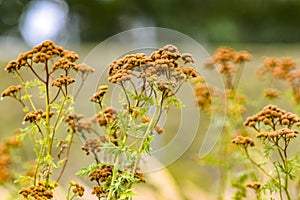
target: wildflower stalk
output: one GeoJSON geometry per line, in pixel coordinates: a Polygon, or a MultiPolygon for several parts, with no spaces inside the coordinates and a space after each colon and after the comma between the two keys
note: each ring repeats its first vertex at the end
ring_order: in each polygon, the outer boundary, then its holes
{"type": "MultiPolygon", "coordinates": [[[[59,127],[72,107],[72,101],[67,101],[72,99],[68,94],[69,85],[76,80],[68,75],[70,70],[82,73],[84,78],[93,71],[91,67],[75,65],[75,61],[78,59],[78,55],[74,52],[66,50],[62,47],[57,45],[51,41],[46,41],[41,44],[34,47],[27,52],[20,54],[17,60],[13,60],[8,63],[5,69],[8,73],[11,73],[17,76],[22,86],[11,86],[1,94],[2,97],[9,96],[14,98],[22,104],[23,110],[26,114],[23,121],[29,123],[28,127],[23,129],[19,139],[24,139],[26,135],[30,134],[33,141],[34,149],[36,156],[36,163],[32,179],[34,184],[27,188],[22,188],[19,193],[25,198],[30,199],[31,197],[45,199],[53,199],[53,191],[57,184],[51,182],[54,167],[56,163],[53,153],[54,149],[54,144],[57,140],[59,144],[66,141],[58,141],[56,133],[59,127]],[[44,106],[38,110],[30,94],[30,88],[37,88],[44,101],[44,106]],[[35,77],[26,82],[19,71],[25,67],[35,77]],[[53,95],[55,97],[51,100],[51,93],[54,87],[58,88],[57,92],[53,95]],[[66,72],[59,77],[56,77],[56,70],[66,72]],[[42,66],[42,72],[35,69],[33,65],[42,66]],[[54,114],[56,117],[54,123],[51,123],[51,118],[54,114]],[[20,92],[23,85],[24,94],[22,97],[20,92]],[[64,96],[57,104],[59,96],[64,96]],[[41,190],[46,191],[38,194],[35,193],[41,190]],[[69,107],[65,106],[69,103],[69,107]],[[27,101],[22,101],[23,98],[27,101]]],[[[58,179],[60,179],[65,169],[69,157],[71,144],[75,133],[73,132],[67,139],[68,147],[65,160],[58,179]]],[[[79,196],[84,194],[82,186],[76,185],[76,190],[80,191],[79,196]]],[[[21,177],[18,181],[22,181],[21,177]]],[[[64,149],[60,149],[62,152],[64,149]]]]}
{"type": "MultiPolygon", "coordinates": [[[[25,96],[26,96],[33,110],[35,111],[36,109],[31,97],[26,87],[25,86],[25,82],[21,75],[18,71],[15,71],[14,74],[19,78],[20,82],[24,87],[23,87],[25,92],[25,96]]],[[[23,107],[26,107],[23,105],[22,103],[23,107]]]]}

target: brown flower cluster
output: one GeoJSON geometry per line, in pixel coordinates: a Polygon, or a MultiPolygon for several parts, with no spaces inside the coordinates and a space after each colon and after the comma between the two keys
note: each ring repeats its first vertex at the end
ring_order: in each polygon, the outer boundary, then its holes
{"type": "MultiPolygon", "coordinates": [[[[81,130],[85,128],[86,125],[83,126],[78,126],[81,119],[83,119],[83,115],[79,115],[74,113],[70,114],[68,114],[65,119],[64,121],[69,127],[68,131],[72,131],[73,133],[77,132],[78,128],[79,127],[81,128],[81,130]]],[[[91,125],[90,125],[86,128],[90,128],[91,125]]]]}
{"type": "Polygon", "coordinates": [[[288,79],[288,78],[293,71],[294,70],[296,69],[296,64],[294,60],[290,58],[282,58],[278,59],[276,58],[264,57],[263,61],[264,63],[262,67],[258,70],[258,74],[261,75],[263,75],[268,72],[272,74],[275,77],[281,79],[288,79]]]}
{"type": "Polygon", "coordinates": [[[1,97],[5,97],[8,96],[13,97],[17,97],[17,94],[21,89],[22,88],[21,85],[16,85],[18,86],[11,86],[7,88],[7,89],[2,92],[1,97]]]}
{"type": "Polygon", "coordinates": [[[80,64],[79,64],[75,66],[75,70],[81,72],[83,74],[89,74],[94,72],[95,70],[91,67],[84,63],[80,64]]]}
{"type": "Polygon", "coordinates": [[[103,109],[103,113],[98,114],[96,117],[96,119],[99,125],[101,126],[105,126],[116,120],[117,118],[118,111],[114,108],[110,107],[103,109]]]}
{"type": "Polygon", "coordinates": [[[90,100],[93,102],[100,104],[101,104],[104,96],[107,92],[108,88],[109,87],[105,85],[101,85],[100,87],[99,85],[99,91],[96,92],[90,100]]]}
{"type": "Polygon", "coordinates": [[[21,143],[15,136],[5,140],[4,142],[0,144],[0,185],[6,182],[10,179],[11,175],[10,174],[10,169],[9,165],[11,164],[11,158],[10,149],[13,148],[19,147],[21,144],[21,143]]]}
{"type": "Polygon", "coordinates": [[[242,136],[241,137],[240,135],[235,138],[236,139],[231,140],[232,143],[238,145],[242,146],[246,148],[249,146],[253,146],[255,145],[253,139],[247,136],[246,137],[242,136]]]}
{"type": "Polygon", "coordinates": [[[63,86],[66,87],[72,83],[76,82],[75,81],[75,79],[65,75],[61,75],[60,77],[56,79],[52,82],[52,86],[54,86],[59,87],[59,88],[63,86]]]}
{"type": "Polygon", "coordinates": [[[293,93],[295,101],[299,103],[300,101],[300,69],[296,67],[296,62],[291,58],[275,58],[265,57],[263,61],[264,63],[262,67],[258,69],[258,75],[262,76],[266,74],[267,73],[269,73],[274,77],[280,80],[282,80],[289,84],[292,88],[293,93]]]}
{"type": "Polygon", "coordinates": [[[184,68],[180,67],[179,59],[183,60],[183,65],[195,62],[190,54],[180,54],[178,50],[175,46],[171,45],[165,45],[167,46],[153,52],[149,57],[142,53],[127,55],[124,58],[117,60],[110,64],[108,72],[109,78],[108,80],[113,83],[122,83],[129,80],[133,77],[140,78],[145,80],[150,83],[157,80],[158,77],[163,76],[168,80],[172,80],[176,81],[190,79],[188,78],[198,76],[198,73],[192,67],[184,68]]]}
{"type": "Polygon", "coordinates": [[[263,110],[252,116],[247,118],[244,123],[245,126],[254,127],[252,128],[259,129],[259,124],[262,123],[266,125],[270,125],[275,131],[275,126],[278,125],[285,126],[289,128],[294,124],[298,125],[300,121],[300,119],[297,115],[290,112],[288,112],[280,108],[275,105],[267,105],[267,106],[263,108],[263,110]]]}
{"type": "Polygon", "coordinates": [[[93,189],[92,194],[97,196],[98,198],[105,197],[107,196],[108,192],[105,188],[104,190],[104,187],[97,185],[98,186],[94,186],[93,189]]]}
{"type": "MultiPolygon", "coordinates": [[[[46,117],[47,113],[40,109],[37,109],[39,110],[29,112],[26,114],[23,120],[26,122],[29,121],[31,123],[40,121],[42,119],[46,119],[46,117]]],[[[49,114],[50,119],[54,114],[54,113],[52,110],[49,114]]]]}
{"type": "MultiPolygon", "coordinates": [[[[102,187],[100,183],[106,183],[110,180],[113,173],[113,166],[111,165],[104,164],[100,166],[99,167],[99,168],[92,172],[89,176],[90,181],[95,181],[99,184],[96,186],[95,185],[93,192],[92,190],[92,194],[94,194],[98,197],[105,197],[108,193],[109,191],[106,189],[102,187]]],[[[144,173],[136,172],[135,171],[134,178],[141,182],[145,182],[145,180],[143,174],[144,173]]],[[[119,170],[118,172],[120,175],[126,171],[119,170]]],[[[128,182],[128,180],[124,179],[124,182],[128,182]]]]}
{"type": "Polygon", "coordinates": [[[100,166],[99,167],[99,168],[94,171],[90,174],[89,173],[89,177],[90,181],[96,181],[97,183],[109,181],[107,180],[112,176],[113,172],[112,173],[113,169],[113,166],[112,165],[108,165],[104,164],[100,166]]]}
{"type": "Polygon", "coordinates": [[[281,129],[277,130],[276,130],[272,132],[261,132],[257,133],[256,137],[259,138],[277,138],[277,139],[281,137],[288,138],[286,139],[291,139],[297,137],[297,136],[299,132],[298,130],[286,128],[281,129]]]}
{"type": "Polygon", "coordinates": [[[194,96],[196,97],[196,101],[200,109],[205,110],[203,111],[209,112],[211,107],[211,94],[212,88],[204,82],[203,78],[199,77],[193,78],[192,81],[194,88],[194,96]]]}
{"type": "Polygon", "coordinates": [[[81,197],[84,195],[85,188],[83,187],[85,186],[80,185],[77,183],[73,181],[70,181],[70,186],[74,187],[72,190],[73,193],[81,197]]]}
{"type": "Polygon", "coordinates": [[[231,90],[235,88],[238,83],[241,74],[241,68],[243,67],[244,63],[248,62],[252,60],[252,56],[246,51],[237,51],[231,48],[227,47],[221,47],[219,48],[218,48],[214,55],[212,59],[208,61],[207,62],[205,66],[209,68],[215,68],[222,74],[223,74],[226,81],[226,88],[231,90]],[[235,80],[233,83],[233,74],[236,73],[237,71],[238,73],[235,78],[235,80]]]}
{"type": "Polygon", "coordinates": [[[276,98],[280,96],[281,94],[281,92],[279,90],[271,88],[268,88],[264,90],[264,96],[267,98],[271,100],[276,98]]]}
{"type": "Polygon", "coordinates": [[[89,138],[88,140],[87,138],[85,145],[80,148],[87,153],[85,154],[88,155],[91,153],[95,154],[101,151],[101,141],[95,138],[89,138]]]}
{"type": "Polygon", "coordinates": [[[256,190],[260,189],[262,187],[262,183],[260,182],[249,182],[245,184],[246,187],[256,190]]]}
{"type": "Polygon", "coordinates": [[[5,69],[10,73],[14,71],[18,71],[21,67],[32,67],[32,62],[37,63],[47,63],[50,59],[58,57],[62,57],[62,60],[58,60],[53,66],[53,70],[60,68],[63,69],[75,67],[75,65],[69,64],[74,62],[78,59],[78,55],[74,52],[66,50],[62,47],[61,46],[57,46],[54,42],[50,41],[46,41],[41,44],[34,47],[29,51],[19,55],[18,59],[13,61],[9,62],[5,69]]]}
{"type": "Polygon", "coordinates": [[[39,184],[35,186],[31,186],[28,188],[22,188],[19,193],[20,194],[25,198],[28,198],[30,196],[34,198],[36,200],[45,200],[52,199],[53,197],[53,192],[46,187],[44,183],[39,183],[39,184]]]}
{"type": "Polygon", "coordinates": [[[232,65],[231,63],[236,64],[242,64],[246,62],[248,62],[252,60],[252,56],[246,51],[237,51],[232,48],[226,47],[221,47],[219,48],[218,48],[213,57],[211,61],[208,61],[207,66],[208,67],[209,67],[216,64],[220,64],[219,68],[218,66],[218,71],[221,73],[231,73],[237,70],[237,66],[232,65]]]}
{"type": "MultiPolygon", "coordinates": [[[[161,134],[164,133],[164,129],[157,124],[154,128],[154,130],[157,134],[161,134]]],[[[150,123],[151,121],[151,119],[150,118],[146,116],[142,116],[141,121],[143,123],[150,123]]]]}

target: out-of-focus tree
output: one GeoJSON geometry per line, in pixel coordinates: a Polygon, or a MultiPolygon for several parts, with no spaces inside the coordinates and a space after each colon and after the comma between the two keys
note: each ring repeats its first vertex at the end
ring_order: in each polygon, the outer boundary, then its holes
{"type": "MultiPolygon", "coordinates": [[[[174,29],[189,35],[195,38],[203,37],[212,42],[226,41],[241,42],[300,42],[300,24],[299,20],[300,6],[300,0],[253,0],[251,1],[241,0],[178,0],[85,0],[65,0],[69,7],[70,25],[72,27],[72,21],[78,20],[80,36],[83,41],[97,41],[102,40],[119,32],[133,27],[144,26],[156,26],[174,29]]],[[[0,34],[10,33],[18,35],[18,21],[30,0],[0,0],[0,34]]]]}

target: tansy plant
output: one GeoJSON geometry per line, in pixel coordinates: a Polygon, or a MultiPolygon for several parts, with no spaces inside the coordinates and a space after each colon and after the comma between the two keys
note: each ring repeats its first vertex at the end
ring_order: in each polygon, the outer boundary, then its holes
{"type": "MultiPolygon", "coordinates": [[[[232,135],[236,133],[245,134],[243,129],[240,125],[243,121],[243,116],[246,112],[245,103],[246,103],[244,95],[240,91],[238,87],[245,64],[252,60],[252,55],[245,51],[238,51],[232,48],[226,47],[221,47],[216,50],[211,60],[208,60],[204,67],[214,70],[217,70],[220,74],[223,80],[225,89],[221,89],[213,86],[206,86],[202,81],[194,82],[195,86],[195,94],[197,102],[200,108],[210,115],[212,111],[216,119],[212,121],[212,126],[219,127],[224,118],[223,113],[227,114],[226,116],[220,137],[215,147],[210,154],[200,161],[213,165],[217,165],[220,175],[218,190],[218,199],[220,200],[224,199],[229,194],[226,194],[227,189],[230,182],[234,182],[234,171],[236,159],[235,153],[231,147],[228,144],[232,138],[232,135]],[[215,100],[214,103],[210,102],[213,96],[215,100]]],[[[234,198],[240,194],[234,194],[234,198]]]]}
{"type": "MultiPolygon", "coordinates": [[[[192,79],[197,79],[204,83],[192,65],[194,61],[191,55],[186,53],[181,54],[175,46],[169,45],[155,51],[150,56],[143,53],[130,54],[111,63],[108,68],[108,82],[120,88],[121,97],[119,109],[107,106],[104,100],[109,87],[102,84],[90,99],[98,108],[96,114],[89,118],[85,118],[81,115],[73,113],[73,102],[79,92],[70,93],[72,84],[76,81],[72,76],[79,72],[81,80],[79,90],[83,85],[84,81],[93,69],[83,64],[75,65],[78,55],[74,52],[68,51],[50,41],[46,41],[31,50],[20,55],[17,60],[12,61],[5,67],[6,71],[19,79],[20,85],[11,86],[2,93],[2,97],[10,97],[19,102],[25,113],[23,120],[26,125],[17,138],[21,141],[28,136],[32,139],[34,152],[36,156],[32,175],[22,176],[14,182],[28,183],[28,186],[22,188],[19,192],[25,199],[54,199],[54,190],[62,176],[69,158],[71,144],[75,135],[79,135],[84,141],[82,149],[87,155],[93,156],[95,162],[86,168],[82,168],[76,175],[81,176],[87,176],[94,185],[92,193],[98,199],[132,199],[135,184],[146,181],[138,166],[144,154],[151,154],[151,143],[157,134],[161,134],[165,131],[158,125],[163,112],[174,106],[181,108],[180,100],[176,96],[182,85],[192,79]],[[66,132],[59,128],[64,122],[68,127],[66,132]],[[40,98],[34,97],[37,91],[40,98]],[[58,170],[55,179],[53,173],[58,170]],[[24,74],[31,73],[33,77],[24,74]]],[[[70,200],[84,195],[84,187],[71,180],[66,195],[66,199],[70,200]]]]}
{"type": "Polygon", "coordinates": [[[250,153],[251,149],[254,145],[254,140],[248,136],[237,136],[232,142],[240,147],[243,151],[247,159],[261,172],[264,176],[257,176],[261,178],[256,180],[255,187],[252,182],[245,185],[256,190],[258,200],[262,198],[260,193],[267,190],[270,194],[270,198],[272,198],[273,194],[280,197],[280,199],[293,199],[291,193],[291,188],[290,184],[292,180],[294,180],[299,172],[299,158],[293,155],[289,156],[289,149],[290,145],[297,136],[299,131],[294,127],[299,125],[300,119],[297,115],[282,109],[274,105],[269,105],[261,109],[263,110],[245,120],[244,125],[254,129],[257,132],[256,137],[262,144],[263,150],[262,154],[264,158],[259,158],[250,153]],[[260,159],[263,161],[258,161],[260,159]]]}
{"type": "Polygon", "coordinates": [[[23,123],[27,126],[21,129],[21,133],[19,134],[17,140],[22,141],[28,137],[32,140],[35,157],[32,172],[21,176],[14,182],[29,185],[21,189],[19,193],[24,197],[28,199],[49,199],[53,198],[53,191],[60,179],[64,171],[67,164],[71,146],[75,132],[70,129],[69,131],[63,131],[59,128],[69,117],[73,110],[73,98],[71,85],[76,80],[71,77],[78,73],[82,79],[77,81],[84,81],[89,73],[93,72],[93,69],[83,64],[75,64],[79,57],[75,52],[67,50],[51,41],[46,41],[41,44],[24,53],[20,54],[18,58],[8,63],[5,70],[19,80],[19,85],[10,86],[1,94],[2,98],[9,97],[19,102],[23,108],[24,113],[23,123]],[[57,178],[52,177],[54,172],[58,174],[57,178]]]}
{"type": "Polygon", "coordinates": [[[95,163],[86,168],[82,168],[78,173],[79,176],[88,176],[90,180],[94,185],[92,193],[100,199],[132,199],[134,186],[137,183],[146,181],[142,173],[139,168],[139,164],[144,154],[151,154],[151,143],[157,134],[162,134],[163,130],[159,125],[159,121],[163,112],[173,105],[181,107],[180,100],[175,96],[183,84],[189,80],[199,77],[197,72],[192,65],[194,61],[190,54],[181,54],[175,46],[171,45],[167,45],[148,56],[144,53],[130,54],[120,59],[114,61],[109,65],[108,72],[108,81],[120,88],[122,98],[120,99],[121,108],[118,109],[105,105],[104,98],[109,88],[105,85],[99,86],[99,89],[90,100],[98,106],[99,110],[93,118],[87,119],[82,119],[77,117],[73,129],[81,133],[85,140],[85,144],[82,148],[87,154],[94,157],[95,163]],[[102,131],[98,131],[90,127],[92,122],[96,122],[102,129],[102,131]],[[89,133],[94,133],[95,137],[91,137],[89,133]]]}

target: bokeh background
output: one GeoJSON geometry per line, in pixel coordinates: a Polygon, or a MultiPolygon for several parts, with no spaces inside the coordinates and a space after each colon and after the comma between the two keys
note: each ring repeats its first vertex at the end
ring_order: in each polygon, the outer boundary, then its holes
{"type": "MultiPolygon", "coordinates": [[[[51,39],[57,43],[75,51],[84,59],[94,47],[111,36],[133,28],[146,27],[162,27],[180,32],[192,38],[203,46],[211,56],[217,47],[226,45],[239,50],[244,49],[253,54],[254,59],[244,71],[240,86],[252,100],[257,101],[257,105],[263,105],[263,98],[257,98],[258,93],[262,94],[263,87],[259,81],[253,81],[256,77],[255,71],[262,63],[262,56],[292,57],[299,60],[300,46],[300,0],[225,0],[130,0],[38,0],[34,1],[26,0],[0,0],[0,64],[3,69],[9,60],[16,58],[18,54],[47,39],[51,39]]],[[[199,130],[195,139],[188,149],[180,158],[165,169],[149,175],[149,187],[144,186],[138,189],[145,195],[142,199],[216,199],[217,191],[216,186],[218,182],[218,173],[216,169],[199,161],[198,152],[204,137],[203,131],[209,121],[209,116],[202,115],[199,124],[199,130]]],[[[16,129],[21,126],[23,114],[19,109],[17,102],[0,101],[0,140],[11,134],[16,129]]],[[[0,70],[0,92],[15,82],[4,70],[0,70]]],[[[178,110],[173,112],[166,128],[166,133],[176,130],[178,110]]],[[[73,161],[67,175],[71,177],[80,167],[77,162],[73,161]]],[[[136,36],[137,40],[141,38],[147,40],[148,37],[136,36]]],[[[74,157],[84,155],[78,151],[74,157]]],[[[113,53],[115,47],[106,49],[113,53]]],[[[170,136],[164,136],[167,141],[170,136]]],[[[284,98],[279,101],[284,103],[284,98]]],[[[80,141],[76,146],[80,147],[80,141]]],[[[173,41],[166,41],[167,44],[173,41]]],[[[85,160],[88,165],[89,160],[85,160]]]]}

